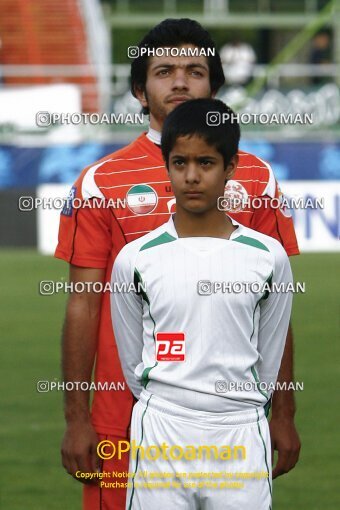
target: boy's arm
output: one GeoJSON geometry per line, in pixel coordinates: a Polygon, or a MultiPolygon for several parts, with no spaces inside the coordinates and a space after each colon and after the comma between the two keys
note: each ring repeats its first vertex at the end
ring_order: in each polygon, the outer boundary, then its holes
{"type": "MultiPolygon", "coordinates": [[[[274,292],[269,293],[260,303],[260,315],[258,345],[258,350],[261,357],[257,365],[260,381],[268,384],[276,382],[284,349],[291,311],[292,299],[292,292],[274,292]]],[[[271,282],[277,286],[283,285],[286,286],[293,281],[288,257],[282,248],[276,243],[274,250],[275,262],[271,282]]]]}
{"type": "MultiPolygon", "coordinates": [[[[113,327],[121,364],[126,381],[130,389],[136,398],[139,398],[142,388],[142,384],[135,378],[135,368],[142,362],[143,342],[143,310],[142,299],[140,295],[133,291],[119,292],[111,293],[111,314],[113,327]]],[[[131,268],[130,258],[123,251],[118,256],[114,264],[112,274],[112,283],[117,285],[117,289],[121,289],[123,285],[128,290],[130,285],[134,285],[134,274],[131,268]]]]}
{"type": "MultiPolygon", "coordinates": [[[[277,375],[280,368],[280,372],[287,362],[284,358],[288,352],[286,340],[292,301],[291,293],[275,292],[269,294],[267,300],[264,300],[261,307],[258,350],[263,359],[258,365],[258,368],[260,380],[268,383],[276,381],[277,375]],[[283,357],[281,362],[282,353],[283,357]]],[[[294,467],[298,459],[300,444],[294,425],[293,418],[289,418],[287,423],[281,416],[278,418],[274,417],[274,433],[276,424],[279,424],[276,428],[278,435],[272,434],[272,421],[270,425],[272,445],[272,456],[274,448],[278,450],[278,460],[273,472],[273,478],[288,471],[294,467]],[[297,448],[288,449],[287,445],[292,444],[292,438],[296,438],[297,448]],[[277,436],[281,442],[277,443],[277,436]],[[277,418],[279,422],[275,421],[277,418]]],[[[292,281],[292,276],[289,262],[285,253],[281,249],[276,251],[276,256],[275,267],[272,281],[278,284],[283,283],[285,286],[292,281]]],[[[283,406],[286,406],[287,401],[285,398],[283,406]]],[[[285,409],[284,413],[289,412],[291,409],[285,409]]],[[[290,359],[288,365],[291,366],[290,359]]]]}

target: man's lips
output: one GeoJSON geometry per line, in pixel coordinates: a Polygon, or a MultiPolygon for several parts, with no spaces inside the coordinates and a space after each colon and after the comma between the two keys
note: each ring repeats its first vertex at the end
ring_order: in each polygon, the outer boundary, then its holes
{"type": "Polygon", "coordinates": [[[173,103],[180,103],[185,102],[191,99],[190,97],[186,96],[174,96],[168,100],[168,102],[173,103]]]}

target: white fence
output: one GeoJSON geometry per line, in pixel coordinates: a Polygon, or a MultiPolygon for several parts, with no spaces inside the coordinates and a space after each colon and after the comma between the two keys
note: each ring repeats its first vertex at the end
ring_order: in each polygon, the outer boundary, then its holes
{"type": "MultiPolygon", "coordinates": [[[[294,79],[298,78],[327,77],[331,80],[338,82],[340,75],[340,65],[336,64],[315,65],[307,64],[283,64],[274,69],[271,68],[269,77],[267,77],[268,65],[255,65],[253,69],[253,78],[264,77],[265,79],[264,86],[280,88],[284,79],[294,79]]],[[[1,77],[33,77],[42,76],[59,80],[63,77],[76,78],[97,74],[93,65],[76,65],[72,66],[60,65],[3,65],[0,69],[1,77]]],[[[111,82],[110,91],[105,91],[113,97],[123,94],[129,89],[130,64],[113,64],[108,66],[101,65],[101,73],[110,78],[111,82]]],[[[83,90],[93,91],[94,85],[82,85],[83,90]]],[[[227,67],[224,67],[225,73],[227,76],[227,67]]]]}

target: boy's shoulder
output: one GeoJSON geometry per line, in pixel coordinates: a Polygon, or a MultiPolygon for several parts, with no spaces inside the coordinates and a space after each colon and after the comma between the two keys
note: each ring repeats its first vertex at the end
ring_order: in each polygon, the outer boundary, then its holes
{"type": "Polygon", "coordinates": [[[168,231],[170,228],[170,219],[163,224],[155,229],[144,235],[130,242],[124,246],[117,256],[116,261],[119,265],[123,259],[125,260],[135,258],[139,252],[156,245],[161,244],[166,240],[170,240],[172,236],[168,231]]]}
{"type": "Polygon", "coordinates": [[[281,243],[277,240],[272,237],[257,231],[248,227],[242,226],[239,236],[235,236],[234,240],[249,246],[268,252],[273,255],[275,259],[280,258],[288,258],[288,257],[281,243]]]}

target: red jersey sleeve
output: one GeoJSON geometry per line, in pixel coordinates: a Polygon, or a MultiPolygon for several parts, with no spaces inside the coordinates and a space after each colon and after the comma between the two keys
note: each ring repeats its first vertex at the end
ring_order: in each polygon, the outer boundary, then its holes
{"type": "Polygon", "coordinates": [[[264,194],[256,199],[262,201],[262,203],[254,211],[251,222],[250,227],[266,235],[268,235],[278,240],[283,246],[288,256],[299,254],[299,250],[293,222],[293,220],[289,212],[283,208],[278,206],[279,205],[282,194],[275,180],[275,191],[269,195],[264,194]],[[275,200],[271,201],[272,197],[275,200]]]}
{"type": "Polygon", "coordinates": [[[96,207],[92,208],[88,207],[80,207],[73,211],[72,216],[68,217],[61,213],[60,219],[58,239],[58,244],[55,253],[55,257],[60,258],[72,264],[83,267],[100,268],[106,268],[112,244],[110,228],[110,222],[113,220],[109,217],[110,213],[109,209],[96,207]]]}
{"type": "Polygon", "coordinates": [[[91,169],[85,169],[70,191],[68,198],[60,215],[60,219],[58,239],[58,244],[55,253],[55,257],[60,258],[72,264],[83,267],[98,268],[106,268],[109,256],[112,249],[112,237],[111,230],[113,215],[109,208],[101,207],[96,204],[92,208],[93,198],[101,199],[99,190],[95,186],[93,178],[93,172],[91,169]]]}

